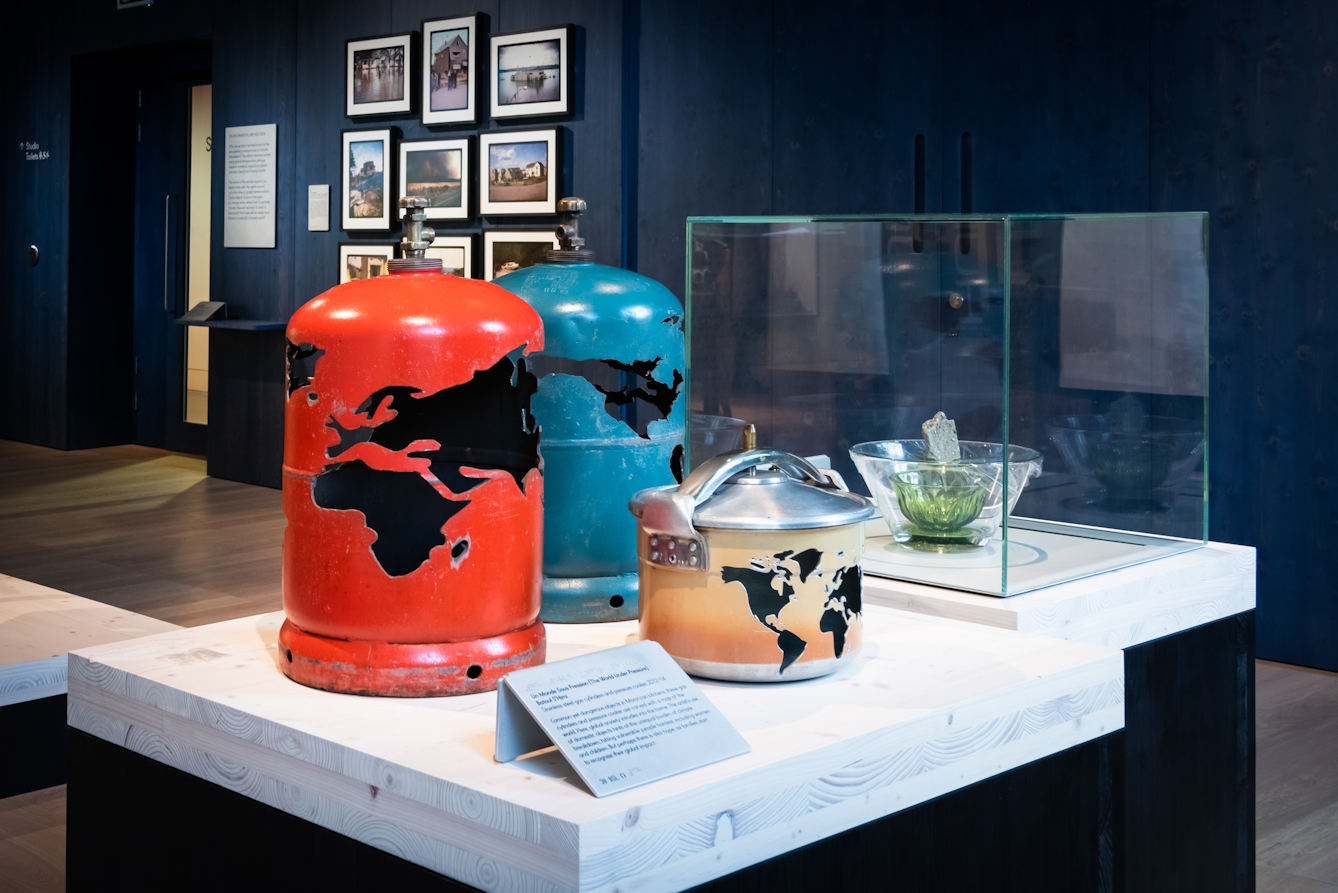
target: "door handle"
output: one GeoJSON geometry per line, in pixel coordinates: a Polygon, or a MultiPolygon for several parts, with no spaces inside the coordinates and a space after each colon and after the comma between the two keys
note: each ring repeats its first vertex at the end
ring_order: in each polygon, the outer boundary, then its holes
{"type": "Polygon", "coordinates": [[[171,212],[173,200],[179,197],[175,194],[169,194],[165,197],[164,216],[164,254],[163,277],[163,310],[175,316],[175,297],[173,293],[171,272],[172,222],[172,216],[171,212]]]}
{"type": "MultiPolygon", "coordinates": [[[[964,131],[961,135],[960,166],[960,196],[961,210],[963,214],[971,214],[973,210],[973,182],[972,134],[964,131]]],[[[971,250],[971,225],[963,223],[960,230],[960,252],[964,255],[969,254],[971,250]]]]}
{"type": "MultiPolygon", "coordinates": [[[[916,133],[914,140],[913,173],[913,213],[917,215],[925,214],[926,208],[926,145],[924,133],[916,133]]],[[[921,253],[924,247],[923,224],[918,221],[912,224],[912,252],[921,253]]]]}

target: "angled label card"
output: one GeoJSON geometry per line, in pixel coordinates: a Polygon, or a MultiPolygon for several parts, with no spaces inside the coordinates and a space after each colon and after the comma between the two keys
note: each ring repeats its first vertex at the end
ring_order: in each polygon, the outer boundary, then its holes
{"type": "Polygon", "coordinates": [[[597,798],[609,795],[749,752],[752,748],[657,642],[644,641],[518,671],[503,677],[498,689],[495,759],[502,763],[554,744],[597,798]]]}

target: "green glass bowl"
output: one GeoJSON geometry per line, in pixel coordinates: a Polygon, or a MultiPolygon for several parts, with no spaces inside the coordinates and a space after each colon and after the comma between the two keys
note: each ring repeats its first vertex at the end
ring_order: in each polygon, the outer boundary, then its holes
{"type": "Polygon", "coordinates": [[[915,528],[914,534],[936,540],[969,537],[972,532],[965,527],[978,518],[982,511],[988,494],[988,483],[970,469],[942,468],[899,472],[892,477],[901,512],[915,528]]]}
{"type": "Polygon", "coordinates": [[[1107,490],[1108,500],[1119,503],[1147,501],[1153,493],[1169,476],[1176,453],[1176,442],[1172,439],[1139,434],[1117,435],[1109,436],[1106,441],[1094,443],[1089,447],[1089,459],[1092,473],[1107,490]]]}

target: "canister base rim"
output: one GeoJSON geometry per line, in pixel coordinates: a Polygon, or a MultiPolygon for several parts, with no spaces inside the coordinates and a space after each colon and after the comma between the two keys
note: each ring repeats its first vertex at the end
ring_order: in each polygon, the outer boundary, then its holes
{"type": "Polygon", "coordinates": [[[581,623],[612,622],[638,618],[638,573],[628,573],[619,575],[590,577],[543,577],[541,621],[557,623],[581,623]]]}
{"type": "Polygon", "coordinates": [[[280,630],[278,663],[282,672],[295,682],[315,688],[339,693],[393,697],[435,697],[494,691],[502,675],[545,662],[546,641],[543,623],[538,621],[527,627],[493,637],[459,642],[405,644],[328,638],[304,631],[286,619],[280,630]]]}

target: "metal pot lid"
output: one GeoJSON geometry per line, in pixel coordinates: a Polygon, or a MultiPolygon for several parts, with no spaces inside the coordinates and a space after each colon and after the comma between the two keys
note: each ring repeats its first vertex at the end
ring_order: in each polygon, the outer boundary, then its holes
{"type": "MultiPolygon", "coordinates": [[[[847,490],[844,485],[796,455],[774,450],[752,450],[718,455],[697,468],[680,486],[658,487],[640,491],[628,502],[631,511],[646,523],[646,502],[658,503],[667,508],[676,503],[673,515],[687,515],[691,503],[690,526],[711,529],[782,530],[836,527],[861,522],[876,514],[871,500],[847,490]]],[[[647,530],[654,526],[657,518],[651,518],[647,530]]]]}

